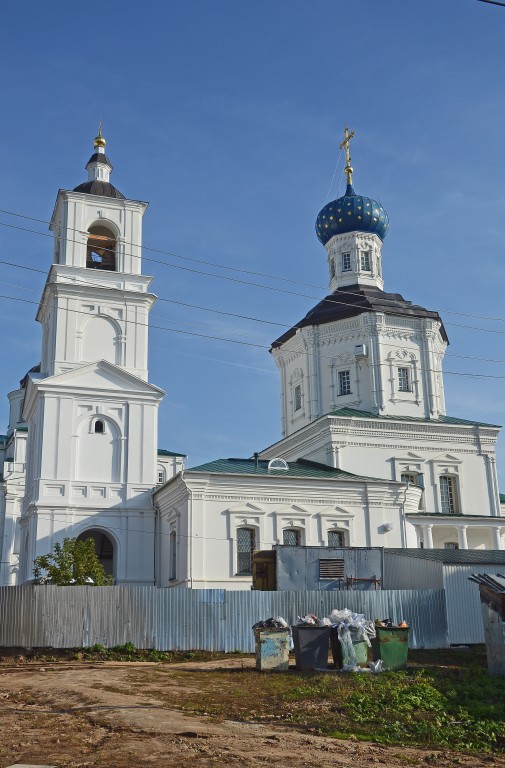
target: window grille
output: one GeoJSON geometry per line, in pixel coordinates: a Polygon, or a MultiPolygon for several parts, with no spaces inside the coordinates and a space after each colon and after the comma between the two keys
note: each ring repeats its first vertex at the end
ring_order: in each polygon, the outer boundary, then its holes
{"type": "Polygon", "coordinates": [[[328,546],[333,547],[345,547],[345,535],[343,531],[328,531],[328,546]]]}
{"type": "Polygon", "coordinates": [[[370,252],[368,251],[362,251],[360,255],[360,259],[361,269],[363,271],[371,271],[371,265],[370,252]]]}
{"type": "Polygon", "coordinates": [[[343,396],[351,394],[350,370],[345,371],[339,371],[338,376],[338,392],[339,396],[343,396]]]}
{"type": "Polygon", "coordinates": [[[301,541],[300,532],[298,529],[283,529],[283,545],[292,546],[300,546],[301,541]]]}
{"type": "Polygon", "coordinates": [[[343,254],[342,255],[342,271],[350,271],[351,269],[351,254],[349,253],[345,253],[343,254]]]}
{"type": "Polygon", "coordinates": [[[170,534],[170,580],[176,580],[177,566],[176,560],[177,556],[176,536],[176,532],[172,531],[170,534]]]}
{"type": "Polygon", "coordinates": [[[319,559],[319,579],[344,579],[344,559],[319,559]]]}
{"type": "Polygon", "coordinates": [[[294,389],[294,411],[297,411],[301,409],[302,405],[302,394],[301,385],[296,385],[294,389]]]}
{"type": "Polygon", "coordinates": [[[255,548],[255,531],[248,528],[239,528],[237,531],[237,574],[252,574],[252,555],[255,548]]]}
{"type": "Polygon", "coordinates": [[[163,484],[164,480],[164,473],[161,469],[160,471],[158,471],[157,475],[158,481],[157,479],[158,484],[163,484]]]}
{"type": "Polygon", "coordinates": [[[457,510],[456,496],[455,479],[449,476],[440,476],[440,483],[441,509],[443,514],[455,514],[457,510]]]}
{"type": "Polygon", "coordinates": [[[398,388],[400,392],[409,392],[411,389],[410,384],[409,369],[405,367],[399,367],[398,370],[398,388]]]}

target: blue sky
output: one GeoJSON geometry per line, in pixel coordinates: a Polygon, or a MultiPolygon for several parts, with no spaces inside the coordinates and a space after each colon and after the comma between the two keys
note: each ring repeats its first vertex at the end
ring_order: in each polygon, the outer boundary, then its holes
{"type": "MultiPolygon", "coordinates": [[[[504,317],[504,178],[505,60],[503,53],[505,9],[472,0],[426,0],[419,2],[360,0],[256,0],[255,4],[228,0],[182,0],[85,4],[31,1],[3,8],[0,78],[4,119],[0,122],[1,169],[0,208],[49,221],[58,188],[72,188],[87,178],[84,170],[100,116],[114,170],[112,180],[126,196],[151,202],[144,220],[144,245],[190,258],[278,276],[282,279],[258,278],[146,251],[145,257],[281,288],[277,292],[145,261],[143,272],[154,276],[153,290],[161,297],[281,323],[273,326],[159,302],[151,313],[153,324],[261,345],[247,346],[152,329],[150,336],[150,379],[168,392],[160,413],[160,447],[187,452],[192,465],[216,457],[247,456],[280,438],[279,389],[276,369],[266,346],[326,294],[326,253],[313,234],[315,217],[328,198],[328,190],[338,162],[330,198],[343,191],[338,145],[346,121],[356,132],[352,154],[356,191],[381,199],[392,222],[383,250],[385,288],[442,313],[451,342],[445,364],[448,413],[464,417],[505,424],[505,365],[467,358],[505,359],[505,324],[504,317]],[[459,375],[471,373],[504,378],[477,379],[459,375]]],[[[34,320],[36,306],[0,299],[3,361],[0,383],[0,430],[8,425],[5,395],[40,357],[40,330],[34,320]]],[[[0,226],[0,258],[38,269],[48,270],[52,254],[50,238],[0,226]]],[[[38,301],[45,275],[2,265],[0,294],[38,301]]],[[[47,231],[46,227],[1,213],[0,222],[47,231]]],[[[502,449],[498,458],[505,490],[502,449]]]]}

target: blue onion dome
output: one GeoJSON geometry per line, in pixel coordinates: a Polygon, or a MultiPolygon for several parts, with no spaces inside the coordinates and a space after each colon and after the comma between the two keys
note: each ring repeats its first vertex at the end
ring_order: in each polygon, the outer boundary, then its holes
{"type": "Polygon", "coordinates": [[[324,246],[335,235],[355,231],[375,233],[384,241],[389,225],[388,213],[380,203],[370,198],[356,194],[352,185],[348,183],[344,196],[324,206],[316,219],[316,233],[319,240],[324,246]]]}

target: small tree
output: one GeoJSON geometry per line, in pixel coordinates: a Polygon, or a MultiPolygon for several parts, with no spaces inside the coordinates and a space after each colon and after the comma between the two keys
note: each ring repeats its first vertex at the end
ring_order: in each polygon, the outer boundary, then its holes
{"type": "Polygon", "coordinates": [[[107,574],[95,551],[95,543],[93,539],[81,540],[74,538],[65,538],[62,543],[56,543],[51,553],[37,557],[34,561],[34,566],[33,570],[35,583],[40,584],[48,584],[61,586],[72,585],[87,585],[104,586],[113,584],[112,577],[107,574]]]}

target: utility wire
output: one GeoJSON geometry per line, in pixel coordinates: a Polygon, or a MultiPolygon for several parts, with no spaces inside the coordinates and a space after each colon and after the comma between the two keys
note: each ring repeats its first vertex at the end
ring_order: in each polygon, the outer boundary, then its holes
{"type": "MultiPolygon", "coordinates": [[[[237,340],[208,334],[204,334],[160,326],[148,323],[141,323],[134,320],[126,321],[127,322],[133,322],[138,326],[143,327],[205,339],[230,343],[267,350],[269,350],[269,346],[255,343],[237,340]]],[[[420,365],[418,370],[436,374],[459,376],[467,378],[490,379],[505,380],[505,376],[500,376],[488,374],[476,374],[426,368],[420,365]]],[[[38,306],[38,302],[32,300],[0,294],[0,300],[9,300],[38,306]]],[[[93,313],[88,313],[77,310],[71,309],[67,307],[62,311],[73,312],[80,315],[88,315],[91,317],[98,317],[93,313]]],[[[334,359],[335,355],[320,355],[320,359],[334,359]]],[[[382,367],[389,368],[389,363],[377,363],[382,367]]],[[[383,345],[393,347],[398,349],[398,345],[383,345]]]]}
{"type": "MultiPolygon", "coordinates": [[[[216,278],[265,289],[311,299],[320,303],[324,302],[328,304],[332,304],[353,307],[360,306],[355,304],[326,297],[322,300],[318,297],[308,294],[304,294],[272,286],[268,286],[222,275],[218,275],[178,265],[172,265],[159,260],[159,263],[169,267],[216,278]]],[[[501,331],[460,324],[446,321],[446,325],[490,333],[505,334],[505,331],[501,331]]],[[[1,264],[27,270],[47,274],[44,270],[28,267],[4,260],[0,260],[1,264]]],[[[46,237],[50,237],[51,235],[0,222],[0,226],[5,226],[39,235],[46,237]]],[[[472,317],[480,317],[484,319],[505,321],[505,318],[495,318],[452,312],[452,314],[457,314],[472,317]]],[[[356,296],[362,298],[361,294],[357,294],[350,292],[342,291],[345,295],[356,296]]],[[[394,308],[395,302],[384,299],[383,302],[386,306],[389,304],[394,308]]],[[[88,283],[79,278],[75,281],[84,284],[96,285],[96,283],[88,283]]],[[[294,325],[293,329],[304,327],[294,325]]],[[[71,240],[67,238],[67,242],[79,242],[71,240]]],[[[108,285],[103,287],[113,291],[108,285]]],[[[160,300],[165,301],[162,297],[160,300]]],[[[261,322],[257,318],[256,321],[261,322]]]]}
{"type": "MultiPolygon", "coordinates": [[[[177,301],[175,300],[158,297],[158,300],[218,314],[282,327],[289,328],[289,325],[273,321],[264,320],[231,312],[223,311],[177,301]]],[[[443,357],[472,360],[500,364],[505,364],[505,359],[489,358],[467,355],[459,355],[455,353],[446,353],[443,357]]],[[[188,323],[170,318],[162,317],[155,315],[154,319],[190,326],[199,325],[198,323],[188,323]]],[[[34,293],[38,293],[38,289],[28,288],[15,284],[7,283],[0,281],[0,285],[16,288],[34,293]]],[[[386,346],[394,348],[398,348],[398,344],[389,344],[381,340],[381,346],[386,346]]],[[[84,284],[96,287],[97,283],[79,280],[79,284],[84,284]]],[[[246,334],[237,334],[243,338],[260,338],[246,334]]],[[[211,325],[203,324],[203,327],[214,328],[211,325]]],[[[65,307],[58,311],[67,311],[65,307]]],[[[124,322],[134,322],[129,319],[124,322]]],[[[81,311],[80,314],[88,314],[81,311]]],[[[17,297],[10,297],[14,300],[17,297]]],[[[69,311],[77,311],[79,310],[67,310],[69,311]]],[[[497,331],[499,334],[504,332],[497,331]]],[[[296,328],[302,326],[293,326],[296,328]]]]}
{"type": "MultiPolygon", "coordinates": [[[[295,280],[282,276],[247,270],[213,262],[180,255],[167,250],[152,248],[126,241],[125,245],[136,247],[152,252],[168,255],[179,259],[240,273],[282,281],[327,291],[325,286],[295,280]]],[[[221,275],[193,270],[200,274],[230,280],[270,290],[278,291],[319,301],[319,297],[299,293],[251,282],[241,281],[221,275]]],[[[72,240],[63,236],[58,237],[51,233],[41,232],[9,224],[5,222],[0,222],[0,226],[6,227],[63,241],[71,242],[82,244],[80,240],[72,240]]],[[[501,322],[505,322],[505,317],[496,317],[456,311],[442,308],[440,312],[462,316],[501,322]]],[[[1,213],[49,225],[48,221],[6,210],[0,209],[1,213]]],[[[143,256],[144,260],[174,268],[183,269],[178,265],[173,265],[168,262],[143,256]]],[[[67,228],[71,231],[84,235],[88,233],[76,228],[67,228]]],[[[340,290],[347,295],[361,297],[361,295],[350,291],[340,290]]],[[[383,300],[387,303],[395,303],[383,300]]],[[[131,253],[126,255],[134,256],[131,253]]]]}

